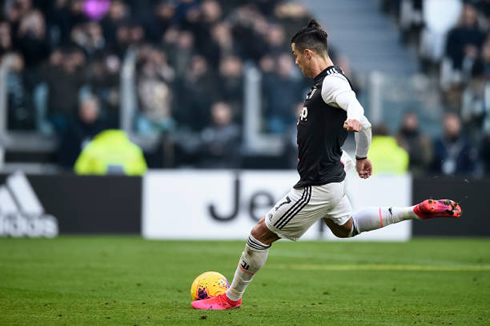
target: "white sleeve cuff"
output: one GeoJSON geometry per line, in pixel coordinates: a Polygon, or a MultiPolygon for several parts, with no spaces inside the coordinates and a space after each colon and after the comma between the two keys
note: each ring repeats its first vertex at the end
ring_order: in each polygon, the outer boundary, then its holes
{"type": "Polygon", "coordinates": [[[362,116],[361,120],[360,120],[362,127],[361,131],[356,133],[355,132],[356,150],[356,156],[361,157],[367,157],[372,137],[372,130],[370,122],[369,122],[365,116],[362,116]]]}

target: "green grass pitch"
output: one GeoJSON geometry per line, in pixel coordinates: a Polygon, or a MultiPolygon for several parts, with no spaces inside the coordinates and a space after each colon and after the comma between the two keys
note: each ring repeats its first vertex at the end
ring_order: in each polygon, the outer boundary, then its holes
{"type": "Polygon", "coordinates": [[[136,237],[84,237],[80,236],[52,239],[0,239],[0,325],[289,325],[490,325],[490,239],[419,239],[404,243],[317,242],[279,242],[273,245],[266,265],[251,284],[244,297],[242,309],[230,311],[195,311],[190,306],[190,286],[194,278],[202,272],[212,270],[221,272],[231,280],[245,242],[159,241],[146,241],[136,237]]]}

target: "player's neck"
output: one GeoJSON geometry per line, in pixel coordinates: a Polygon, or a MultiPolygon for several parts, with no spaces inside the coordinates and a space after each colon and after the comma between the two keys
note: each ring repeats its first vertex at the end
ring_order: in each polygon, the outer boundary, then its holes
{"type": "Polygon", "coordinates": [[[317,76],[324,70],[329,67],[334,65],[332,60],[331,60],[329,56],[328,56],[324,58],[320,57],[313,63],[311,72],[311,77],[313,78],[317,76]]]}

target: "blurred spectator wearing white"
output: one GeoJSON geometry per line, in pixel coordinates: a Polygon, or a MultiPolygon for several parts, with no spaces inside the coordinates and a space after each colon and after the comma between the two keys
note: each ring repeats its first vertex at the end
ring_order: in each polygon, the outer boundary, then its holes
{"type": "Polygon", "coordinates": [[[461,113],[461,117],[464,125],[464,129],[470,138],[471,141],[476,144],[480,141],[484,132],[490,132],[490,83],[485,74],[485,67],[482,60],[477,60],[472,69],[472,78],[470,82],[463,92],[461,113]]]}
{"type": "Polygon", "coordinates": [[[172,97],[169,85],[175,79],[175,72],[168,64],[166,54],[162,51],[152,47],[148,46],[141,48],[140,53],[141,67],[139,70],[138,82],[139,114],[136,122],[137,126],[137,131],[142,134],[155,134],[172,129],[174,124],[171,114],[171,103],[172,97]]]}
{"type": "Polygon", "coordinates": [[[463,5],[461,0],[425,0],[423,3],[423,14],[424,28],[422,32],[421,38],[420,53],[422,58],[427,60],[432,63],[437,63],[441,61],[444,56],[444,53],[446,41],[446,36],[450,29],[454,27],[457,23],[461,13],[463,5]]]}

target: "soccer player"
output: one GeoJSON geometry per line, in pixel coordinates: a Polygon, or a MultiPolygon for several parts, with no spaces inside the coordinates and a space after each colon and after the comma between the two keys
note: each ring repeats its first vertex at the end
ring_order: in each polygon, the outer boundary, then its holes
{"type": "Polygon", "coordinates": [[[363,232],[369,231],[406,220],[426,219],[438,217],[461,217],[461,207],[452,200],[426,200],[416,206],[408,207],[388,207],[366,208],[353,214],[349,200],[346,195],[344,166],[341,161],[342,147],[348,132],[355,132],[356,148],[356,160],[355,167],[360,177],[366,179],[372,175],[372,165],[367,155],[371,140],[371,126],[347,79],[340,68],[334,65],[327,52],[327,34],[315,20],[311,20],[307,26],[299,30],[293,37],[291,41],[292,54],[305,77],[313,78],[313,86],[307,96],[297,124],[298,162],[299,182],[258,223],[252,230],[240,259],[231,285],[226,293],[212,298],[191,302],[192,308],[220,310],[237,308],[241,306],[242,296],[253,277],[265,264],[271,244],[281,238],[297,241],[317,220],[322,219],[336,236],[342,238],[353,237],[363,232]]]}

